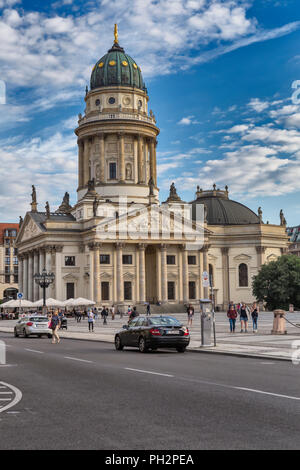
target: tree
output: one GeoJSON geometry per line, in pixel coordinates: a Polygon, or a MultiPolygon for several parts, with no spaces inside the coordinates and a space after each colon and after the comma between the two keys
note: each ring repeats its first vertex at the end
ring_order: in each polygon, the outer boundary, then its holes
{"type": "Polygon", "coordinates": [[[285,255],[280,257],[276,260],[262,266],[258,274],[253,277],[252,286],[253,295],[255,296],[257,300],[266,302],[268,310],[273,310],[277,308],[288,309],[289,304],[292,304],[296,307],[300,307],[300,258],[294,255],[285,255]]]}

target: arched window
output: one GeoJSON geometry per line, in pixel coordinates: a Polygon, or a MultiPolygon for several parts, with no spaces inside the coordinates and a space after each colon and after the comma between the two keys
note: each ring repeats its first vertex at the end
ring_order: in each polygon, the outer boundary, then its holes
{"type": "Polygon", "coordinates": [[[239,265],[239,286],[242,287],[248,287],[248,268],[246,264],[244,263],[243,263],[239,265]]]}
{"type": "Polygon", "coordinates": [[[214,286],[214,282],[213,269],[213,265],[211,264],[209,264],[209,279],[211,283],[212,286],[214,286]]]}

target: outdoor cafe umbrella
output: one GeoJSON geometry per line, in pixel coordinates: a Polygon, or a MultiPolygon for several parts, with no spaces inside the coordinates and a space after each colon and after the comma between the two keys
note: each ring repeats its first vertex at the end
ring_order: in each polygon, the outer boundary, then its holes
{"type": "Polygon", "coordinates": [[[15,300],[13,299],[0,305],[2,309],[3,308],[14,308],[18,307],[25,308],[31,308],[35,306],[35,304],[25,299],[19,299],[15,300]]]}
{"type": "MultiPolygon", "coordinates": [[[[46,301],[46,307],[60,307],[64,306],[64,302],[63,301],[59,301],[55,299],[51,298],[47,298],[46,301]]],[[[43,299],[37,300],[39,301],[34,302],[33,306],[38,307],[43,307],[43,299]]]]}
{"type": "Polygon", "coordinates": [[[65,303],[64,301],[64,306],[90,306],[95,305],[95,302],[91,300],[79,297],[80,298],[72,299],[68,299],[65,303]],[[71,301],[70,302],[70,303],[67,302],[71,301]]]}

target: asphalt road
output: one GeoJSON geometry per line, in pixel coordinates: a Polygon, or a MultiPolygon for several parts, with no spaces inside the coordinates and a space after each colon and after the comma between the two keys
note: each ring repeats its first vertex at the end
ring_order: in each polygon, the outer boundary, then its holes
{"type": "Polygon", "coordinates": [[[178,450],[201,449],[298,449],[300,445],[300,367],[287,362],[241,358],[190,352],[183,354],[171,351],[159,351],[142,354],[132,348],[117,353],[111,344],[71,340],[62,340],[60,344],[52,345],[48,339],[28,338],[14,338],[10,335],[2,333],[0,337],[7,344],[7,365],[0,368],[0,449],[149,449],[178,450]]]}

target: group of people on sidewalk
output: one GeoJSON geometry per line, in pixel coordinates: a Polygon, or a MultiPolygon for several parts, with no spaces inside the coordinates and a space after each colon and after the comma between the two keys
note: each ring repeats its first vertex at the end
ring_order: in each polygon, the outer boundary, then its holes
{"type": "Polygon", "coordinates": [[[242,302],[236,305],[231,301],[227,312],[227,316],[229,320],[230,326],[230,332],[233,333],[235,332],[236,322],[238,315],[240,316],[241,328],[241,333],[245,332],[246,334],[248,331],[248,322],[251,316],[253,327],[253,333],[257,333],[258,323],[258,317],[259,309],[256,302],[253,303],[251,307],[247,306],[246,304],[242,302]]]}

